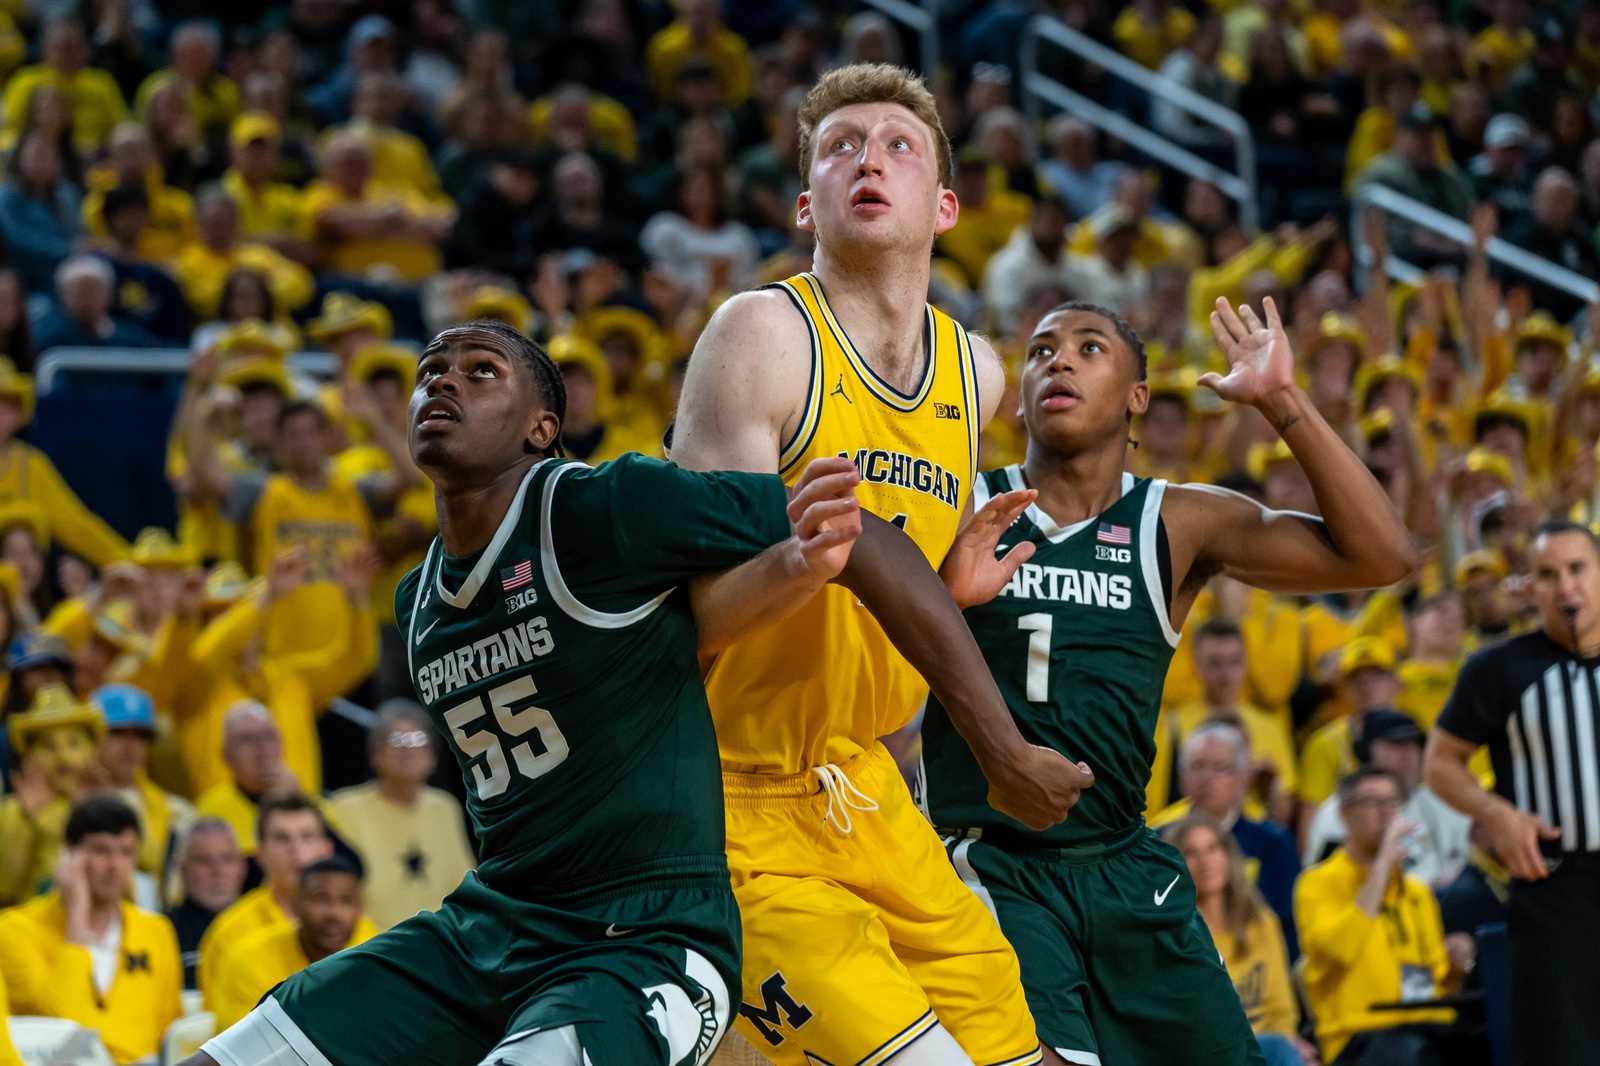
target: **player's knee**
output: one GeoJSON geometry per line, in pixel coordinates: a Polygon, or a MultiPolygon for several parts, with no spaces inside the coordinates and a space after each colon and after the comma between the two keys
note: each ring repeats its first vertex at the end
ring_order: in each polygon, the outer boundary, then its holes
{"type": "Polygon", "coordinates": [[[972,1060],[943,1026],[936,1026],[886,1061],[886,1066],[973,1066],[972,1060]]]}
{"type": "Polygon", "coordinates": [[[575,1026],[565,1026],[559,1029],[516,1034],[502,1041],[486,1055],[479,1066],[588,1066],[589,1061],[582,1049],[575,1026]]]}

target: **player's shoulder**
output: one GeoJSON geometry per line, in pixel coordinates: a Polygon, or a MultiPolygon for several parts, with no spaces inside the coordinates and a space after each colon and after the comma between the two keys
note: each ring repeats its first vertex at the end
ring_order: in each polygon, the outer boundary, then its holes
{"type": "Polygon", "coordinates": [[[789,290],[779,287],[766,287],[733,295],[719,307],[710,320],[693,357],[697,359],[704,354],[743,361],[753,360],[771,364],[809,358],[812,344],[810,320],[789,290]]]}

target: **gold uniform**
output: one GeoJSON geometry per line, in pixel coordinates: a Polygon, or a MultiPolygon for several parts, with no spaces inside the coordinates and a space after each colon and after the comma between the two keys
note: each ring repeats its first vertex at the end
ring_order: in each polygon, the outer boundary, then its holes
{"type": "MultiPolygon", "coordinates": [[[[989,912],[959,879],[880,739],[910,722],[929,691],[865,608],[844,588],[830,584],[790,617],[749,636],[718,655],[705,680],[723,763],[730,870],[744,925],[743,999],[738,1026],[745,1039],[780,1066],[818,1062],[877,1065],[941,1022],[979,1066],[1039,1062],[1038,1038],[1021,990],[1018,961],[989,912]]],[[[931,306],[926,310],[927,366],[918,391],[904,395],[878,377],[851,346],[814,275],[802,274],[780,283],[806,319],[812,339],[812,368],[803,420],[780,456],[780,473],[791,485],[814,457],[851,456],[863,475],[857,494],[863,507],[901,527],[937,568],[953,542],[975,478],[979,403],[970,344],[963,328],[931,306]]]]}

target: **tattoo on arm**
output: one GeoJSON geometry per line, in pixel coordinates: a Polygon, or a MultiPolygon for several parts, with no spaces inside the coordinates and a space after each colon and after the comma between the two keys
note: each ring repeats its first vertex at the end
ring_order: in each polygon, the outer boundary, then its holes
{"type": "Polygon", "coordinates": [[[1281,437],[1288,429],[1301,420],[1301,416],[1294,414],[1288,414],[1279,422],[1275,424],[1275,429],[1281,437]]]}

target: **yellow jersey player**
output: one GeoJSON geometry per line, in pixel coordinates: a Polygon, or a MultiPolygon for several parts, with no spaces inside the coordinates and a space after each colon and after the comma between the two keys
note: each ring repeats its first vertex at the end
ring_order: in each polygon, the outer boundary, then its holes
{"type": "MultiPolygon", "coordinates": [[[[880,738],[910,723],[929,689],[908,656],[942,692],[943,666],[911,655],[909,642],[879,625],[890,613],[837,586],[789,602],[769,574],[743,591],[735,581],[695,590],[701,649],[723,645],[705,679],[723,760],[729,861],[744,930],[743,1000],[737,1028],[759,1053],[781,1064],[1033,1064],[1043,1055],[1020,985],[1017,957],[982,904],[956,877],[880,738]]],[[[1032,548],[996,559],[997,536],[1032,499],[1032,492],[1003,494],[971,522],[979,430],[1000,402],[1004,372],[990,347],[926,303],[933,238],[955,223],[959,206],[949,186],[950,150],[931,96],[915,75],[887,65],[855,65],[829,73],[808,95],[799,113],[802,178],[797,225],[817,235],[813,272],[729,300],[711,321],[691,361],[675,434],[674,459],[688,468],[778,472],[791,484],[813,458],[847,456],[858,466],[864,526],[875,516],[900,528],[943,575],[957,602],[979,602],[1000,588],[1032,548]]],[[[1040,826],[1059,822],[1089,773],[1066,758],[1028,745],[1009,717],[973,711],[957,728],[979,747],[993,802],[1040,826]]]]}

